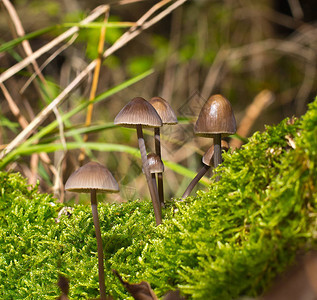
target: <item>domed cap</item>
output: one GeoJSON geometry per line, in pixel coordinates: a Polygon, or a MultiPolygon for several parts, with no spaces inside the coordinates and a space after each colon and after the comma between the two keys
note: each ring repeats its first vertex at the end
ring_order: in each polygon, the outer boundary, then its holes
{"type": "Polygon", "coordinates": [[[161,118],[163,124],[168,124],[172,125],[173,124],[177,124],[178,122],[177,118],[173,110],[168,102],[164,99],[160,97],[152,97],[149,101],[149,102],[155,109],[161,118]]]}
{"type": "MultiPolygon", "coordinates": [[[[209,166],[213,166],[213,161],[214,149],[214,145],[212,145],[206,152],[202,158],[202,162],[206,165],[209,166]]],[[[222,150],[228,151],[229,150],[229,146],[227,142],[223,140],[221,140],[221,146],[222,150]]]]}
{"type": "Polygon", "coordinates": [[[162,127],[162,121],[160,117],[152,105],[147,101],[141,97],[137,97],[133,99],[127,104],[123,107],[116,117],[114,121],[114,125],[120,125],[126,127],[136,127],[136,125],[142,125],[148,127],[162,127]]]}
{"type": "Polygon", "coordinates": [[[196,135],[207,137],[211,137],[216,134],[220,134],[224,136],[236,133],[236,123],[235,119],[230,102],[223,96],[218,94],[210,97],[206,102],[202,108],[194,128],[194,131],[196,135]]]}
{"type": "MultiPolygon", "coordinates": [[[[147,160],[149,168],[150,173],[160,173],[164,172],[164,165],[158,154],[153,153],[149,153],[147,156],[147,160]]],[[[143,168],[142,171],[144,172],[143,168]]]]}
{"type": "Polygon", "coordinates": [[[90,193],[90,191],[95,189],[100,192],[119,192],[119,187],[117,182],[107,168],[96,162],[89,162],[78,169],[69,177],[65,185],[65,189],[72,192],[86,193],[90,193]]]}

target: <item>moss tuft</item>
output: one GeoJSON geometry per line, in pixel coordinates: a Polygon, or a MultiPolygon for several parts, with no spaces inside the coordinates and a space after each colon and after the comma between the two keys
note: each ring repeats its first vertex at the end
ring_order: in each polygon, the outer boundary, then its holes
{"type": "MultiPolygon", "coordinates": [[[[316,248],[317,228],[317,186],[317,100],[310,104],[307,114],[300,120],[285,120],[278,125],[267,127],[263,133],[256,132],[243,147],[237,151],[224,153],[225,160],[218,170],[221,174],[221,180],[212,184],[208,191],[199,191],[195,197],[190,197],[183,202],[172,203],[166,209],[163,225],[156,227],[151,205],[148,201],[137,201],[120,204],[100,204],[98,208],[104,245],[107,291],[117,299],[131,299],[110,271],[115,268],[129,283],[147,280],[161,297],[167,290],[178,288],[191,299],[232,299],[242,296],[257,296],[269,287],[276,275],[284,270],[292,261],[298,252],[316,248]]],[[[36,188],[30,188],[19,174],[0,173],[1,198],[0,203],[0,299],[55,299],[59,293],[57,283],[59,273],[70,279],[70,299],[84,299],[98,296],[97,250],[90,206],[76,206],[70,216],[63,215],[58,223],[54,222],[61,205],[55,203],[50,195],[39,194],[36,188]]]]}

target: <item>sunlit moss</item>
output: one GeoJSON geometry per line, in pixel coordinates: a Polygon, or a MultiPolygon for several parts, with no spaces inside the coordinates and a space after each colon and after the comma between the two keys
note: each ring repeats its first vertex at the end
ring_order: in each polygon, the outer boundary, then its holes
{"type": "MultiPolygon", "coordinates": [[[[317,182],[317,100],[311,104],[306,116],[299,120],[286,120],[275,126],[267,127],[263,133],[255,133],[246,145],[239,150],[225,154],[224,162],[220,168],[222,179],[212,184],[208,191],[199,191],[197,195],[182,202],[173,202],[164,210],[164,223],[156,228],[151,205],[148,201],[136,201],[119,204],[99,204],[102,235],[104,245],[107,291],[117,299],[129,299],[127,293],[110,271],[116,268],[128,282],[149,281],[159,297],[170,289],[178,288],[191,299],[233,299],[243,295],[254,296],[260,294],[271,284],[274,277],[291,263],[297,252],[316,248],[317,226],[316,218],[317,182]]],[[[18,174],[0,173],[1,196],[0,201],[0,299],[55,299],[59,292],[56,284],[59,272],[70,279],[70,299],[84,299],[98,296],[97,249],[90,207],[79,205],[55,222],[62,205],[55,203],[50,195],[39,194],[36,188],[28,188],[25,180],[18,174]]]]}

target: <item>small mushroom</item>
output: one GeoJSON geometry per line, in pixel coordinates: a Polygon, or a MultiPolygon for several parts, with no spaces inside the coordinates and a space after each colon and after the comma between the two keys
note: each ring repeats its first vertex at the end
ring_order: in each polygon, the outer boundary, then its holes
{"type": "MultiPolygon", "coordinates": [[[[177,118],[173,110],[168,102],[164,99],[160,97],[152,97],[149,101],[150,103],[155,109],[161,118],[163,124],[172,125],[177,124],[178,122],[177,118]]],[[[157,155],[159,155],[160,160],[161,158],[161,152],[160,131],[160,127],[158,127],[154,128],[155,147],[155,151],[157,155]]],[[[163,181],[163,176],[161,172],[157,174],[158,180],[158,190],[159,198],[161,205],[164,205],[163,181]]]]}
{"type": "MultiPolygon", "coordinates": [[[[202,167],[194,178],[190,183],[184,193],[182,197],[182,199],[184,199],[189,196],[193,189],[199,181],[206,173],[210,168],[210,167],[214,166],[213,159],[214,161],[214,145],[212,145],[206,152],[202,158],[203,165],[202,167]]],[[[223,140],[221,142],[221,146],[222,150],[228,151],[229,150],[229,146],[227,142],[223,140]]]]}
{"type": "Polygon", "coordinates": [[[136,97],[130,101],[127,105],[125,105],[115,118],[114,123],[116,125],[120,125],[125,127],[129,127],[136,128],[137,132],[139,147],[141,155],[142,163],[148,186],[150,193],[155,215],[156,223],[158,225],[162,223],[161,209],[159,204],[158,195],[152,182],[150,173],[148,168],[147,161],[146,149],[144,140],[143,135],[142,126],[151,127],[158,127],[162,126],[162,121],[160,117],[152,105],[147,101],[141,97],[136,97]]]}
{"type": "Polygon", "coordinates": [[[96,162],[89,162],[78,169],[69,177],[65,185],[65,190],[73,192],[84,193],[90,193],[91,197],[91,203],[93,219],[94,224],[97,243],[98,261],[99,285],[100,292],[100,296],[102,300],[106,299],[105,280],[104,274],[103,253],[103,249],[98,215],[97,204],[97,200],[96,193],[99,192],[110,192],[110,193],[119,191],[119,187],[117,182],[107,168],[96,162]]]}
{"type": "MultiPolygon", "coordinates": [[[[147,156],[148,165],[152,180],[155,189],[157,192],[158,185],[157,187],[156,178],[155,174],[162,174],[164,171],[164,165],[161,159],[158,154],[153,153],[149,153],[147,156]]],[[[158,204],[162,205],[162,202],[158,204]]],[[[145,171],[143,170],[142,170],[143,172],[145,171]]]]}
{"type": "MultiPolygon", "coordinates": [[[[202,108],[194,128],[194,131],[196,135],[204,137],[212,137],[214,141],[214,167],[216,168],[222,162],[221,153],[221,137],[227,136],[236,133],[236,123],[232,108],[230,102],[226,98],[221,95],[217,94],[210,97],[206,102],[202,108]]],[[[215,181],[217,181],[221,178],[218,176],[215,181]]]]}

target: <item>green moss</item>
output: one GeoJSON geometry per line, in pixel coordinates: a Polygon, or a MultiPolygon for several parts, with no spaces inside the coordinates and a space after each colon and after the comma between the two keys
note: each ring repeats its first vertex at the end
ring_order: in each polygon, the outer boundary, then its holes
{"type": "Polygon", "coordinates": [[[269,286],[275,276],[289,265],[299,249],[316,248],[316,216],[311,212],[316,212],[316,168],[317,104],[315,100],[306,116],[300,121],[291,122],[287,119],[277,126],[267,127],[265,133],[255,133],[248,144],[233,153],[224,154],[225,161],[219,169],[222,173],[221,181],[213,183],[208,192],[200,192],[185,208],[183,204],[177,205],[179,211],[172,219],[167,221],[161,231],[162,236],[145,256],[149,266],[146,270],[146,278],[157,285],[159,292],[168,289],[168,280],[173,279],[172,286],[176,286],[194,299],[231,299],[243,295],[256,296],[269,286]],[[296,149],[287,144],[294,138],[296,149]],[[153,268],[154,262],[162,272],[158,273],[153,268]],[[165,283],[159,283],[162,275],[165,283]]]}
{"type": "MultiPolygon", "coordinates": [[[[117,299],[130,299],[119,282],[110,272],[113,267],[129,282],[149,281],[157,294],[161,296],[168,290],[178,288],[191,299],[233,299],[243,295],[252,296],[261,294],[272,282],[276,275],[284,270],[292,261],[298,252],[316,248],[317,152],[317,100],[310,105],[306,115],[300,120],[286,120],[276,126],[269,127],[262,133],[255,133],[246,145],[236,151],[224,154],[225,160],[219,168],[222,178],[211,185],[208,191],[199,191],[197,196],[188,198],[185,202],[173,202],[165,209],[164,223],[156,228],[150,201],[137,201],[120,204],[99,204],[102,235],[104,245],[107,291],[117,299]]],[[[56,285],[59,272],[70,279],[70,297],[75,300],[98,296],[97,252],[90,206],[76,206],[71,216],[62,216],[59,223],[54,222],[61,205],[55,204],[51,196],[39,194],[36,188],[30,189],[23,178],[17,174],[0,173],[1,198],[0,203],[0,299],[55,299],[59,292],[56,285]]]]}

